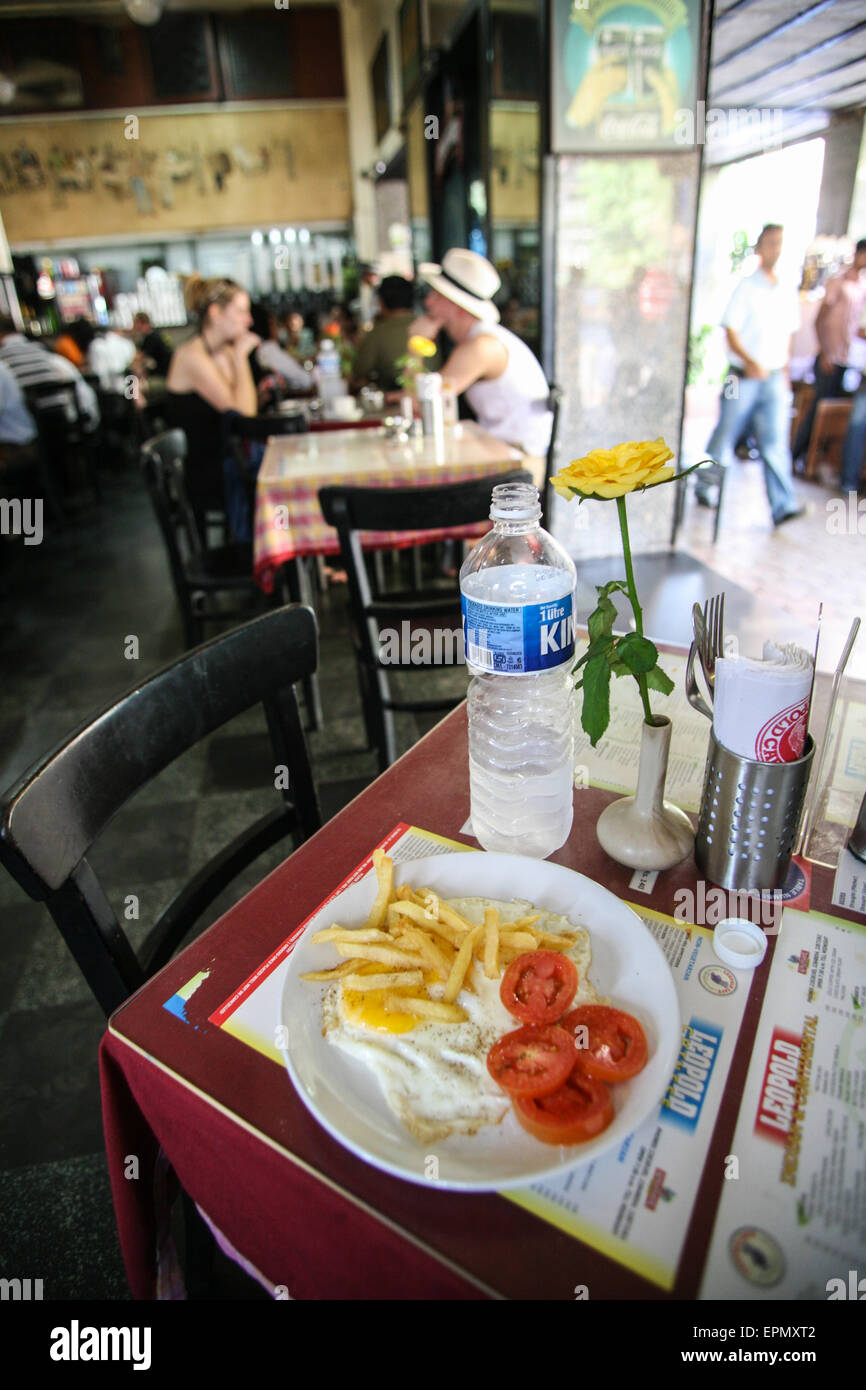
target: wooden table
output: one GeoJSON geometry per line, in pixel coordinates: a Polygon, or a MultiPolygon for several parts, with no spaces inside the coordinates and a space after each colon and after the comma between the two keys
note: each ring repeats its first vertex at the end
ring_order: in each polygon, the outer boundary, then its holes
{"type": "MultiPolygon", "coordinates": [[[[278,566],[303,556],[339,554],[336,531],[325,524],[318,502],[318,490],[326,485],[397,486],[442,484],[510,470],[521,465],[522,453],[483,431],[476,423],[467,422],[447,429],[440,444],[429,436],[412,436],[407,440],[387,437],[385,430],[343,429],[325,433],[277,436],[269,440],[258,476],[256,498],[254,574],[261,587],[270,593],[278,566]]],[[[364,536],[364,548],[393,548],[418,544],[418,533],[370,532],[364,536]]],[[[423,533],[425,540],[476,537],[487,527],[474,527],[423,533]]]]}
{"type": "MultiPolygon", "coordinates": [[[[401,820],[471,845],[461,829],[469,813],[466,705],[456,710],[114,1015],[101,1049],[106,1140],[119,1227],[133,1293],[153,1298],[155,1217],[148,1195],[160,1144],[185,1188],[228,1241],[268,1283],[286,1288],[292,1298],[504,1298],[572,1300],[576,1284],[589,1286],[592,1299],[694,1299],[698,1293],[776,941],[747,985],[747,1002],[671,1293],[501,1196],[442,1192],[394,1179],[354,1157],[324,1131],[306,1110],[280,1066],[210,1023],[209,1017],[401,820]],[[183,1022],[165,1004],[200,971],[204,976],[187,1002],[183,1022]],[[142,1182],[125,1181],[124,1154],[141,1156],[142,1182]]],[[[635,900],[634,872],[616,864],[601,851],[593,827],[612,793],[592,786],[576,789],[574,829],[566,846],[550,858],[595,879],[621,898],[635,900]]],[[[697,892],[697,870],[691,857],[658,878],[641,902],[671,916],[680,889],[697,892]]],[[[833,874],[811,865],[811,907],[829,910],[833,874]]],[[[862,919],[833,907],[834,915],[862,925],[862,919]]]]}

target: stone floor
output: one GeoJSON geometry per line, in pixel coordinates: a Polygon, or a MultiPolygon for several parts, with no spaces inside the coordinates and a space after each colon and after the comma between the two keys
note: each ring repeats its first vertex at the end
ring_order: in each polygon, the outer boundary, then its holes
{"type": "MultiPolygon", "coordinates": [[[[46,912],[0,870],[0,1277],[42,1278],[46,1299],[122,1299],[129,1296],[117,1242],[102,1143],[96,1053],[105,1022],[46,912]]],[[[107,479],[102,504],[84,505],[64,527],[49,530],[38,548],[0,538],[0,647],[4,677],[0,695],[0,787],[6,787],[33,761],[124,689],[182,652],[180,626],[161,540],[138,476],[128,472],[107,479]],[[124,657],[130,635],[138,637],[139,660],[124,657]]],[[[853,614],[865,597],[862,537],[831,532],[826,505],[833,491],[817,483],[802,486],[813,512],[774,533],[769,520],[759,464],[745,462],[731,473],[719,542],[711,544],[712,515],[689,500],[676,552],[638,558],[637,569],[650,634],[659,639],[688,642],[691,606],[723,586],[728,596],[728,625],[748,652],[767,635],[794,636],[811,645],[818,599],[825,600],[821,666],[833,668],[853,614]]],[[[212,852],[253,816],[272,784],[264,733],[251,714],[229,726],[167,770],[120,814],[91,858],[117,902],[130,892],[139,895],[143,920],[149,918],[212,852]]],[[[332,815],[375,775],[374,757],[365,748],[342,590],[334,589],[319,600],[321,684],[326,726],[309,737],[325,814],[332,815]]],[[[595,605],[592,585],[621,570],[621,560],[579,563],[579,617],[595,605]]],[[[286,854],[279,846],[248,872],[208,916],[213,920],[286,854]]],[[[221,1271],[225,1297],[256,1297],[261,1293],[226,1266],[221,1271]]],[[[423,730],[411,715],[400,717],[400,747],[410,746],[423,730]]],[[[863,640],[851,666],[866,675],[863,640]]],[[[466,678],[460,670],[447,678],[461,692],[466,678]]]]}

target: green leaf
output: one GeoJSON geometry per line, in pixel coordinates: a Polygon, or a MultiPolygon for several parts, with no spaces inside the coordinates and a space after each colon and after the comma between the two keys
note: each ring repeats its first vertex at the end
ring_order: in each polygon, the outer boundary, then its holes
{"type": "Polygon", "coordinates": [[[604,598],[617,591],[628,594],[627,582],[623,580],[613,580],[608,582],[603,586],[597,586],[597,591],[599,595],[600,599],[604,598]]]}
{"type": "Polygon", "coordinates": [[[594,748],[607,728],[610,718],[609,690],[610,680],[610,667],[606,655],[594,656],[587,664],[583,680],[583,703],[581,715],[581,723],[594,748]]]}
{"type": "Polygon", "coordinates": [[[625,663],[614,658],[611,660],[609,656],[609,662],[612,673],[618,677],[625,675],[632,675],[633,673],[625,663]]]}
{"type": "Polygon", "coordinates": [[[657,665],[646,673],[646,680],[649,688],[655,690],[664,695],[668,695],[674,690],[674,681],[657,665]]]}
{"type": "Polygon", "coordinates": [[[647,673],[655,667],[658,659],[658,651],[654,644],[648,639],[634,632],[624,634],[616,644],[616,658],[624,663],[634,675],[647,673]]]}
{"type": "Polygon", "coordinates": [[[611,634],[604,632],[601,636],[591,643],[587,650],[572,669],[576,671],[583,665],[594,657],[607,652],[613,645],[614,640],[611,634]]]}
{"type": "Polygon", "coordinates": [[[600,593],[599,602],[595,610],[590,615],[588,619],[588,631],[591,643],[603,636],[609,636],[612,632],[613,624],[616,618],[616,608],[610,598],[600,593]]]}

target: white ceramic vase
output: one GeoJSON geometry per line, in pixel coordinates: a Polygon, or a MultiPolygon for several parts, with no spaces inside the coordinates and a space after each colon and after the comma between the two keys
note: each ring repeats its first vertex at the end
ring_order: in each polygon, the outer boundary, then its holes
{"type": "Polygon", "coordinates": [[[621,864],[638,869],[664,870],[680,862],[693,849],[694,833],[689,819],[681,809],[663,800],[672,728],[670,719],[662,717],[653,725],[643,722],[637,790],[635,795],[616,800],[604,809],[597,822],[598,839],[606,853],[621,864]]]}

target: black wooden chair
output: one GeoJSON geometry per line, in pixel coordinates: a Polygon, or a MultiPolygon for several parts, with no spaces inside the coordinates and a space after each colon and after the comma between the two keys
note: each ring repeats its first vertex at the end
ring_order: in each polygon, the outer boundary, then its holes
{"type": "Polygon", "coordinates": [[[552,415],[552,423],[550,440],[546,457],[544,483],[540,499],[542,510],[541,525],[549,529],[550,515],[550,481],[557,469],[557,442],[561,410],[564,397],[564,389],[555,383],[549,386],[548,409],[552,415]]]}
{"type": "Polygon", "coordinates": [[[343,566],[347,573],[351,628],[365,727],[370,745],[377,749],[381,771],[396,759],[396,743],[393,715],[396,710],[423,713],[446,711],[460,702],[464,695],[412,699],[391,694],[388,673],[414,672],[422,686],[432,667],[447,668],[463,662],[462,623],[457,583],[426,589],[384,591],[370,578],[359,535],[365,531],[421,531],[464,526],[488,519],[492,489],[499,483],[533,481],[528,471],[514,471],[506,474],[490,475],[460,483],[412,487],[325,487],[319,491],[319,501],[326,522],[337,529],[343,566]],[[380,636],[380,623],[399,635],[400,656],[410,656],[410,660],[391,660],[392,651],[384,652],[380,636]],[[416,652],[423,651],[422,631],[427,633],[426,645],[432,658],[427,664],[411,660],[414,641],[416,652]]]}
{"type": "Polygon", "coordinates": [[[45,903],[101,1007],[108,1015],[167,962],[218,894],[261,853],[291,832],[297,844],[320,826],[319,804],[293,686],[317,668],[317,627],[313,612],[299,605],[278,609],[207,643],[133,687],[28,771],[0,800],[0,861],[31,898],[45,903]],[[184,752],[239,714],[260,702],[265,708],[275,766],[287,768],[288,789],[281,791],[282,802],[260,818],[200,870],[159,916],[137,957],[86,856],[110,820],[136,792],[184,752]]]}
{"type": "Polygon", "coordinates": [[[183,620],[185,646],[191,647],[203,641],[205,624],[248,618],[263,607],[264,599],[253,578],[252,545],[235,542],[209,548],[204,545],[186,490],[184,467],[187,447],[184,432],[175,428],[149,441],[142,447],[142,465],[147,485],[166,548],[173,584],[183,620]],[[220,606],[220,597],[234,600],[234,607],[220,606]]]}
{"type": "Polygon", "coordinates": [[[53,480],[52,504],[62,507],[65,494],[78,490],[82,481],[89,487],[96,501],[102,499],[97,464],[100,435],[99,428],[89,429],[79,406],[74,381],[37,382],[24,388],[25,401],[37,427],[38,446],[42,461],[42,472],[53,480]]]}

